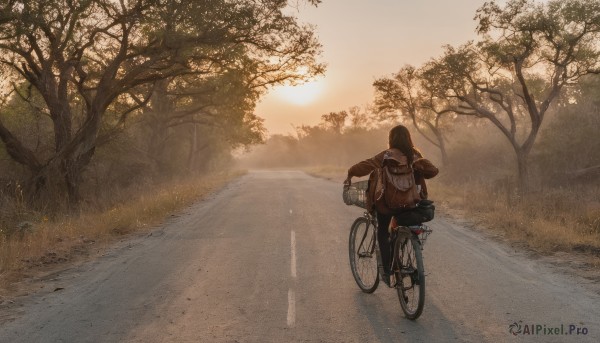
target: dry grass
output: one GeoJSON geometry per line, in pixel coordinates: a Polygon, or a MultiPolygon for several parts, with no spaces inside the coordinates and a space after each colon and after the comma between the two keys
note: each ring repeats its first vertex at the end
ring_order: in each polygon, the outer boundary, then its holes
{"type": "Polygon", "coordinates": [[[596,196],[600,193],[600,187],[596,185],[574,189],[549,189],[522,196],[503,190],[496,190],[484,184],[471,184],[467,186],[452,186],[438,182],[430,182],[430,194],[433,194],[435,199],[444,200],[451,209],[460,209],[465,211],[465,216],[481,226],[501,234],[510,241],[523,243],[529,248],[544,254],[550,254],[557,251],[584,253],[591,256],[596,265],[600,260],[600,204],[596,196]]]}
{"type": "Polygon", "coordinates": [[[135,196],[130,197],[127,201],[101,213],[85,213],[76,218],[64,217],[52,220],[42,217],[40,221],[31,222],[30,227],[10,236],[0,234],[0,286],[5,287],[22,276],[24,272],[32,268],[64,262],[73,259],[76,255],[88,254],[91,246],[98,249],[122,235],[157,224],[169,214],[180,210],[225,184],[234,178],[240,176],[242,172],[206,176],[201,178],[160,185],[135,196]]]}

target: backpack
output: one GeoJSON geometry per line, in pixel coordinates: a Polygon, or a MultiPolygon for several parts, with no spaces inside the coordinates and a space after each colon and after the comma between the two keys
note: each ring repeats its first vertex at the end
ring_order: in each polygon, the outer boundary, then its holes
{"type": "Polygon", "coordinates": [[[417,204],[421,199],[417,185],[415,181],[412,165],[409,165],[407,157],[397,150],[390,149],[384,154],[383,165],[378,171],[378,186],[379,194],[376,194],[376,202],[390,210],[410,209],[415,208],[417,204]]]}

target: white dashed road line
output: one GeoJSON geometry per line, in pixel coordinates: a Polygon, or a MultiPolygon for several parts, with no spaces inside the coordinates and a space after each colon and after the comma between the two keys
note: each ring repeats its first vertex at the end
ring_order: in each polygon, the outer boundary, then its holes
{"type": "Polygon", "coordinates": [[[295,233],[292,229],[291,234],[291,277],[295,279],[296,277],[297,272],[296,267],[296,240],[295,233]]]}
{"type": "MultiPolygon", "coordinates": [[[[294,294],[293,284],[289,287],[288,296],[288,302],[287,323],[288,327],[294,327],[295,323],[295,292],[294,294]]],[[[291,248],[290,257],[290,273],[292,280],[295,280],[297,275],[296,256],[296,240],[295,231],[291,229],[291,240],[290,244],[291,248]]],[[[290,209],[289,213],[292,215],[293,211],[290,209]]]]}
{"type": "Polygon", "coordinates": [[[292,328],[295,324],[295,295],[294,290],[290,288],[288,292],[288,306],[287,321],[287,325],[292,328]]]}

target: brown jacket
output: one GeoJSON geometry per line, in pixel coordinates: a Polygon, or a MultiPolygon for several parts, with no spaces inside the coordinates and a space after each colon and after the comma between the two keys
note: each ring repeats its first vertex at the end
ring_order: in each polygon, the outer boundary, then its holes
{"type": "MultiPolygon", "coordinates": [[[[373,173],[373,171],[383,166],[383,160],[385,153],[389,150],[384,150],[373,157],[360,162],[349,168],[348,173],[348,178],[353,177],[362,177],[370,174],[367,201],[367,210],[372,211],[375,204],[375,188],[377,173],[373,173]]],[[[437,175],[439,171],[430,161],[424,158],[418,153],[416,152],[413,167],[415,174],[415,181],[418,186],[419,184],[421,189],[420,194],[422,199],[427,199],[427,189],[425,180],[433,177],[437,175]]],[[[402,153],[395,149],[391,149],[395,154],[402,153]]]]}

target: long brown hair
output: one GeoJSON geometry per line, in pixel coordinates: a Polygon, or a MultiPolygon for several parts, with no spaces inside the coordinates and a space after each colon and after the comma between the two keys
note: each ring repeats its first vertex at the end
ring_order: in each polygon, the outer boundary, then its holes
{"type": "Polygon", "coordinates": [[[418,150],[414,147],[409,130],[405,126],[401,125],[397,125],[390,130],[389,135],[389,147],[399,149],[408,159],[408,163],[411,164],[413,163],[415,153],[418,153],[418,150]]]}

